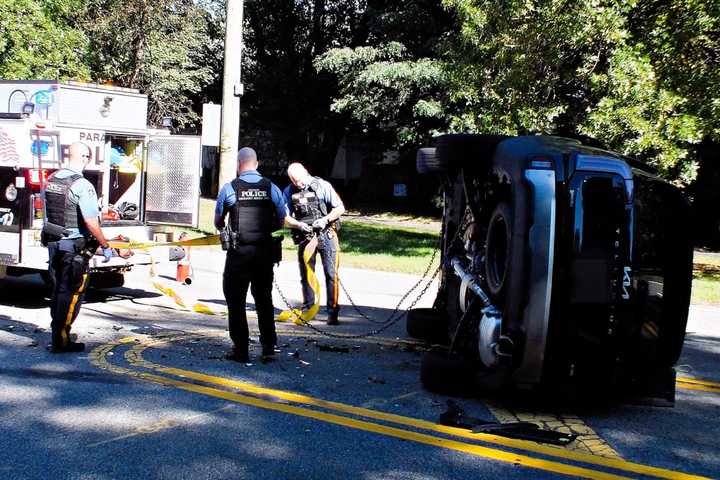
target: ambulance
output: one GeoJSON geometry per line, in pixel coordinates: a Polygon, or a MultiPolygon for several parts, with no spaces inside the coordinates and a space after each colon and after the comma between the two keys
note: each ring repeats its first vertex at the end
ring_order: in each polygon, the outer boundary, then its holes
{"type": "MultiPolygon", "coordinates": [[[[104,85],[56,81],[0,81],[0,278],[35,273],[47,274],[48,255],[40,240],[44,211],[41,190],[47,177],[67,162],[70,144],[81,141],[91,148],[92,160],[83,174],[96,188],[102,213],[101,224],[107,239],[122,237],[140,241],[153,240],[170,225],[195,227],[198,221],[201,144],[200,136],[171,135],[167,129],[154,129],[147,126],[148,97],[137,90],[104,85]]],[[[103,264],[101,255],[91,259],[91,285],[101,288],[122,286],[125,274],[136,264],[150,262],[149,255],[138,252],[128,257],[126,251],[103,264]]]]}

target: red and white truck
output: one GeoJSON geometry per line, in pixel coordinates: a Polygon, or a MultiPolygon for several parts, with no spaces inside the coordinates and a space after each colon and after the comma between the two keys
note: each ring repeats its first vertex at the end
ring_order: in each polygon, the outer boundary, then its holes
{"type": "MultiPolygon", "coordinates": [[[[101,206],[103,230],[109,239],[120,235],[136,240],[153,240],[157,231],[166,229],[165,225],[196,226],[198,217],[201,146],[200,136],[172,135],[167,131],[147,127],[147,97],[138,90],[86,83],[51,81],[0,81],[0,278],[47,271],[48,251],[39,243],[44,211],[40,192],[47,176],[65,164],[70,143],[81,141],[92,147],[93,160],[83,174],[95,185],[101,206]]],[[[101,263],[102,256],[91,260],[91,277],[96,287],[122,286],[124,273],[137,263],[147,263],[147,255],[135,255],[129,258],[114,257],[108,264],[101,263]]]]}

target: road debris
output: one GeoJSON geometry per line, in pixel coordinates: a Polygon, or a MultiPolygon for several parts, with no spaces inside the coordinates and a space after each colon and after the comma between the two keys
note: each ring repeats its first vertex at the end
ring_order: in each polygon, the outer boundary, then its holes
{"type": "Polygon", "coordinates": [[[350,353],[351,350],[350,347],[344,346],[338,346],[326,344],[317,344],[319,350],[321,351],[341,353],[350,353]]]}
{"type": "Polygon", "coordinates": [[[447,410],[441,414],[438,423],[444,425],[470,430],[474,433],[491,433],[495,435],[511,438],[527,440],[561,446],[565,446],[574,441],[577,435],[573,434],[567,434],[554,431],[541,429],[536,423],[522,422],[500,423],[478,419],[467,415],[462,407],[452,400],[447,400],[447,410]]]}

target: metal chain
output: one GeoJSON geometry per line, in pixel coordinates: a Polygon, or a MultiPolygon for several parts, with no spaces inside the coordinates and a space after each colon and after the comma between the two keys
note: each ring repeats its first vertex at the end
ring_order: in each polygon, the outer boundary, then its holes
{"type": "Polygon", "coordinates": [[[402,304],[413,291],[417,289],[419,285],[423,282],[428,275],[437,255],[440,246],[434,249],[430,260],[424,272],[419,280],[412,287],[400,300],[390,315],[384,320],[374,320],[364,314],[356,304],[348,292],[344,284],[338,275],[338,281],[343,291],[347,297],[355,311],[363,318],[371,323],[380,324],[384,324],[391,321],[400,308],[402,304]]]}
{"type": "MultiPolygon", "coordinates": [[[[320,334],[331,338],[344,339],[357,339],[370,337],[381,333],[394,325],[403,318],[407,311],[411,310],[425,294],[442,267],[439,265],[435,270],[431,276],[427,278],[427,283],[419,294],[405,311],[393,319],[389,318],[383,326],[366,333],[353,335],[345,334],[337,334],[326,331],[314,326],[294,312],[293,308],[280,288],[275,279],[273,281],[275,287],[290,312],[300,321],[302,325],[320,334]]],[[[396,314],[399,308],[399,304],[391,316],[396,314]]],[[[403,297],[402,302],[416,286],[403,297]]],[[[420,283],[425,278],[421,278],[420,283]]]]}

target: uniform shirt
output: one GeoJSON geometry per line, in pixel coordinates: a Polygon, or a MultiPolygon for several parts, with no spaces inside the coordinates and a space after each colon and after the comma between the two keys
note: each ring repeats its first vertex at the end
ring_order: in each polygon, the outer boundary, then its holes
{"type": "MultiPolygon", "coordinates": [[[[226,183],[220,191],[217,199],[215,213],[222,216],[234,206],[237,200],[236,195],[231,183],[226,183]]],[[[271,182],[271,199],[275,207],[279,223],[278,228],[282,228],[287,212],[280,189],[275,184],[271,182]]],[[[242,172],[238,178],[249,183],[258,183],[262,177],[256,170],[242,172]]]]}
{"type": "MultiPolygon", "coordinates": [[[[328,211],[343,205],[343,203],[338,195],[330,183],[322,179],[313,176],[313,182],[317,182],[317,190],[314,190],[319,200],[325,203],[328,211]]],[[[293,212],[291,197],[293,193],[294,185],[291,184],[283,190],[283,196],[287,211],[291,213],[293,212]]],[[[310,187],[308,183],[302,191],[306,191],[310,190],[310,187]]]]}
{"type": "MultiPolygon", "coordinates": [[[[91,235],[83,220],[86,219],[97,219],[100,215],[97,195],[94,187],[86,178],[80,178],[73,183],[68,191],[71,202],[79,206],[81,216],[78,216],[78,222],[79,228],[67,228],[72,233],[66,238],[71,239],[83,237],[90,237],[91,235]]],[[[76,170],[69,167],[64,167],[54,174],[56,178],[61,179],[69,177],[76,174],[82,175],[82,171],[76,170]]]]}

